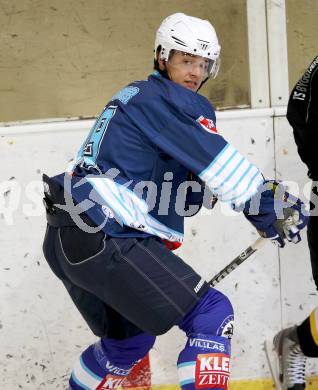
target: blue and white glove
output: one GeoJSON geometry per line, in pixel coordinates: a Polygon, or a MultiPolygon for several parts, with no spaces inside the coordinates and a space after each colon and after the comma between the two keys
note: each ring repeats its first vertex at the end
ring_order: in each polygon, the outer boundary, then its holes
{"type": "Polygon", "coordinates": [[[285,187],[280,183],[273,181],[266,181],[263,186],[255,196],[248,202],[247,202],[243,211],[246,217],[254,226],[262,237],[268,238],[281,247],[285,247],[285,240],[295,243],[301,242],[300,231],[308,224],[309,213],[306,209],[304,204],[301,200],[286,192],[285,187]]]}

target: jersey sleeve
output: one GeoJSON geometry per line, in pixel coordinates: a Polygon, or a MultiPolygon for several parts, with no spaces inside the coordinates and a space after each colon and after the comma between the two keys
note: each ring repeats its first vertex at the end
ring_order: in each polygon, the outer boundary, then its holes
{"type": "Polygon", "coordinates": [[[309,175],[316,180],[318,179],[318,170],[316,160],[316,146],[318,143],[318,62],[318,55],[310,65],[302,76],[298,81],[292,91],[289,99],[287,113],[287,118],[293,129],[293,133],[300,157],[307,166],[309,170],[309,175]]]}
{"type": "Polygon", "coordinates": [[[191,108],[189,110],[174,104],[170,101],[156,102],[149,101],[142,105],[143,129],[155,145],[186,167],[195,175],[199,177],[220,200],[229,204],[235,209],[239,209],[258,191],[258,187],[264,182],[261,172],[243,156],[218,133],[213,120],[214,113],[211,107],[210,113],[205,109],[203,114],[191,108]]]}

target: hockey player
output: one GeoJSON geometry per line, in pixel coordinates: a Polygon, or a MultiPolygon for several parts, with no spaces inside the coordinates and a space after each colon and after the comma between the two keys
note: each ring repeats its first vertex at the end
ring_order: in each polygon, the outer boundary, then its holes
{"type": "MultiPolygon", "coordinates": [[[[312,62],[292,90],[288,104],[287,119],[292,127],[299,154],[303,162],[307,165],[309,178],[313,180],[311,198],[311,214],[308,225],[307,235],[312,267],[313,278],[318,290],[318,220],[317,216],[318,204],[317,200],[318,190],[317,184],[318,180],[318,165],[316,159],[316,151],[318,144],[318,55],[312,62]]],[[[301,325],[288,328],[281,331],[274,338],[274,349],[268,348],[269,361],[277,389],[282,390],[302,390],[306,388],[305,377],[306,357],[318,357],[318,309],[315,309],[301,325]]]]}
{"type": "Polygon", "coordinates": [[[207,79],[217,76],[220,49],[214,27],[207,21],[177,13],[165,19],[157,31],[155,45],[155,71],[147,80],[133,82],[111,98],[83,144],[72,172],[50,178],[44,176],[48,226],[43,247],[45,256],[55,274],[61,279],[73,300],[99,341],[86,349],[75,366],[70,379],[70,389],[113,389],[122,385],[135,363],[146,355],[153,345],[156,336],[165,333],[176,324],[187,335],[188,340],[178,359],[178,370],[181,389],[228,389],[230,370],[230,335],[233,328],[233,308],[227,297],[207,284],[192,268],[170,250],[181,245],[183,238],[183,221],[185,215],[193,215],[203,203],[209,205],[211,191],[222,201],[230,204],[234,210],[240,210],[263,235],[284,246],[284,237],[295,242],[300,240],[299,232],[307,223],[300,200],[291,203],[287,193],[281,193],[279,185],[266,181],[260,171],[249,162],[218,133],[215,124],[215,114],[210,102],[196,92],[207,79]],[[292,226],[283,233],[283,215],[278,209],[294,217],[292,226]]]}

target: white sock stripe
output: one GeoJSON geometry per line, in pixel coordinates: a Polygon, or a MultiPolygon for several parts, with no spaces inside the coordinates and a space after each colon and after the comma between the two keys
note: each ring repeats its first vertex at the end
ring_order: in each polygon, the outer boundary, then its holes
{"type": "Polygon", "coordinates": [[[195,367],[196,363],[195,361],[191,361],[191,362],[182,363],[178,365],[178,373],[180,385],[182,383],[190,383],[194,382],[195,378],[195,367]]]}
{"type": "MultiPolygon", "coordinates": [[[[91,390],[91,389],[79,381],[74,374],[75,373],[72,373],[72,377],[71,375],[73,381],[84,390],[91,390]]],[[[73,390],[74,389],[70,387],[69,390],[73,390]]]]}
{"type": "Polygon", "coordinates": [[[81,385],[83,385],[89,389],[95,389],[100,383],[103,379],[90,371],[85,365],[83,361],[79,360],[76,363],[72,373],[73,379],[81,385]]]}

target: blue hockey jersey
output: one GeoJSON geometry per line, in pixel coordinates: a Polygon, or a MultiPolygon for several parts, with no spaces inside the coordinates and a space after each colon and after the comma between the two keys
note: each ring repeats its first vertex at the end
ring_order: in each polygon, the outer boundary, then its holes
{"type": "Polygon", "coordinates": [[[198,207],[208,190],[217,196],[219,200],[229,203],[234,208],[239,208],[256,193],[258,188],[264,181],[261,172],[248,161],[217,132],[214,109],[206,98],[167,79],[156,72],[146,80],[133,82],[111,98],[91,130],[80,150],[72,173],[58,175],[54,179],[64,186],[66,191],[95,223],[111,236],[141,236],[154,235],[172,242],[183,242],[184,218],[187,208],[194,204],[198,207]],[[189,183],[189,172],[193,178],[189,183]]]}

